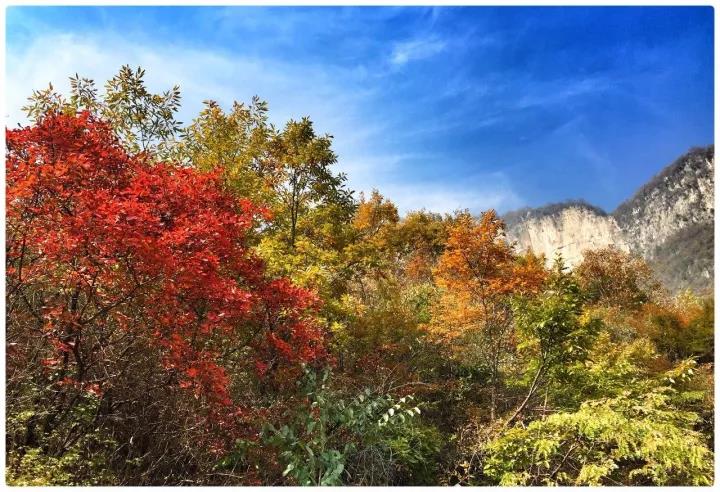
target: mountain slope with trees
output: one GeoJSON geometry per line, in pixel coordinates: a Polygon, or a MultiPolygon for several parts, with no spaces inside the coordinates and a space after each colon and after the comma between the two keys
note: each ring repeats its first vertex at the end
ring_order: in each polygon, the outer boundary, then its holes
{"type": "Polygon", "coordinates": [[[573,264],[580,261],[584,250],[611,245],[640,255],[650,263],[665,287],[674,292],[689,288],[700,293],[713,289],[714,215],[714,146],[692,149],[665,168],[610,214],[582,201],[570,201],[532,209],[528,208],[505,214],[509,237],[517,242],[520,248],[544,252],[549,259],[559,250],[573,264]]]}
{"type": "Polygon", "coordinates": [[[712,296],[665,294],[647,263],[638,255],[606,245],[587,252],[571,270],[559,254],[549,265],[534,251],[519,252],[509,244],[504,221],[491,209],[477,216],[464,211],[443,215],[418,210],[401,216],[393,202],[378,191],[356,197],[338,171],[331,136],[317,134],[309,117],[276,128],[267,122],[268,106],[258,98],[224,108],[211,100],[184,129],[175,120],[180,90],[153,95],[145,86],[143,70],[123,67],[100,94],[92,81],[75,77],[69,97],[48,89],[34,92],[26,109],[32,123],[6,132],[6,483],[14,485],[709,485],[713,483],[714,302],[712,296]]]}

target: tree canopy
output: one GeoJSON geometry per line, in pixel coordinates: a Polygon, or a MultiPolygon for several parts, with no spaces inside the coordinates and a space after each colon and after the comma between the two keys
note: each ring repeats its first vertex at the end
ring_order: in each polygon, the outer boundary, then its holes
{"type": "Polygon", "coordinates": [[[559,256],[551,269],[533,252],[520,253],[504,234],[506,226],[493,210],[440,215],[423,210],[404,213],[380,190],[355,194],[340,171],[331,136],[318,134],[309,116],[276,127],[268,123],[269,106],[259,98],[226,106],[206,100],[200,114],[184,127],[176,119],[181,97],[177,87],[156,95],[145,86],[143,70],[124,66],[99,95],[93,81],[74,75],[68,97],[50,88],[33,92],[26,108],[31,124],[6,131],[6,480],[11,485],[704,485],[713,484],[714,384],[714,304],[712,296],[666,294],[642,259],[612,248],[585,252],[582,264],[570,271],[559,256]]]}

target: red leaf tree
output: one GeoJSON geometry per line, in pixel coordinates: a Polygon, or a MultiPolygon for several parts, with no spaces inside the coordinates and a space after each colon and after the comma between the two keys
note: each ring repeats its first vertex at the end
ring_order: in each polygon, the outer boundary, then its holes
{"type": "MultiPolygon", "coordinates": [[[[287,279],[266,279],[263,264],[245,244],[245,236],[254,226],[261,209],[224,191],[218,176],[167,164],[150,164],[141,156],[127,155],[107,125],[85,113],[77,116],[49,115],[34,126],[6,132],[7,288],[8,343],[15,343],[24,336],[38,340],[45,372],[55,385],[72,386],[76,391],[104,395],[141,362],[130,356],[139,346],[151,352],[157,370],[166,373],[168,386],[186,388],[207,406],[208,423],[230,425],[243,393],[231,390],[228,365],[254,368],[257,376],[287,366],[324,361],[323,333],[312,321],[317,302],[311,293],[292,285],[287,279]]],[[[28,364],[31,356],[21,348],[7,353],[10,373],[14,364],[28,364]]]]}

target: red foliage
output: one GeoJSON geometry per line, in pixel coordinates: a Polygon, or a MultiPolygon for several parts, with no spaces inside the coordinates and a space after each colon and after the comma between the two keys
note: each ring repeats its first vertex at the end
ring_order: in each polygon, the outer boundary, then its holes
{"type": "Polygon", "coordinates": [[[218,338],[230,343],[247,343],[255,357],[248,363],[263,373],[270,366],[322,361],[325,356],[322,333],[310,317],[318,302],[313,295],[284,279],[266,280],[263,264],[245,245],[245,237],[262,210],[223,191],[219,176],[164,164],[149,164],[141,157],[126,154],[107,125],[86,114],[76,116],[52,115],[34,126],[6,132],[8,296],[24,296],[29,289],[44,292],[40,300],[26,302],[28,311],[43,322],[44,330],[57,355],[43,362],[47,366],[75,364],[75,381],[99,395],[103,389],[84,380],[88,360],[80,346],[87,340],[86,333],[99,323],[112,324],[122,330],[145,337],[162,353],[162,366],[176,376],[177,383],[209,402],[217,416],[233,414],[227,374],[222,366],[218,338]]]}

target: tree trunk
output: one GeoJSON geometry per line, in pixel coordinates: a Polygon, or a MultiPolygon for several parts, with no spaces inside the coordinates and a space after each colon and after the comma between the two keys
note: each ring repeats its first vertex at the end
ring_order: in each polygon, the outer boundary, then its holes
{"type": "Polygon", "coordinates": [[[535,375],[529,391],[527,395],[523,401],[513,414],[505,423],[502,427],[507,427],[520,414],[536,391],[539,385],[539,380],[541,375],[545,367],[542,363],[538,368],[538,369],[535,375]]]}

